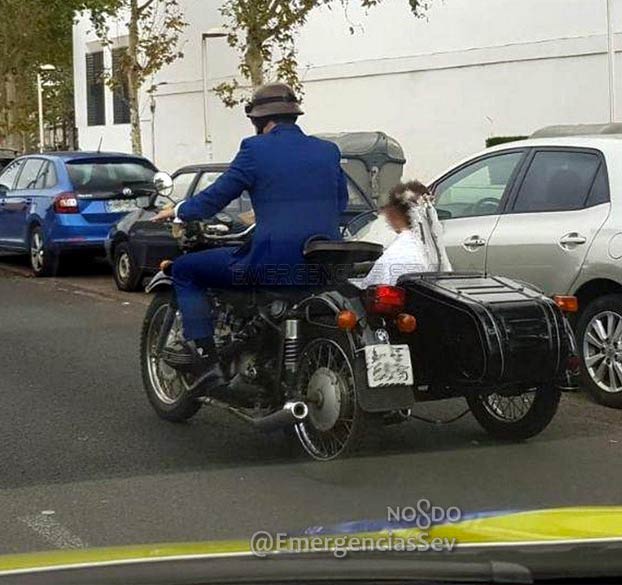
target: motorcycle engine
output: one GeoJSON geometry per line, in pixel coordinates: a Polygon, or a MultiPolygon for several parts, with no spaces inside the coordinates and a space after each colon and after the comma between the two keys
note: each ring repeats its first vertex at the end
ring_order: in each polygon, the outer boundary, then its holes
{"type": "Polygon", "coordinates": [[[223,361],[227,365],[231,378],[238,375],[245,381],[251,383],[259,383],[264,382],[271,377],[269,372],[275,357],[265,349],[272,346],[263,339],[266,328],[265,322],[255,314],[249,318],[241,318],[236,315],[233,307],[226,303],[216,301],[214,305],[215,325],[215,343],[223,361]]]}

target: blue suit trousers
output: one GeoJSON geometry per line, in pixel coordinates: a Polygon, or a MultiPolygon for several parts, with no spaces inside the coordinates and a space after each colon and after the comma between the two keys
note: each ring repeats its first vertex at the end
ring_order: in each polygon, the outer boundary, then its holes
{"type": "Polygon", "coordinates": [[[178,258],[173,265],[173,278],[177,301],[183,317],[184,337],[189,340],[195,340],[213,337],[214,331],[212,308],[206,293],[206,289],[213,288],[231,288],[234,284],[232,267],[235,262],[233,255],[237,248],[221,248],[199,252],[191,253],[178,258]]]}

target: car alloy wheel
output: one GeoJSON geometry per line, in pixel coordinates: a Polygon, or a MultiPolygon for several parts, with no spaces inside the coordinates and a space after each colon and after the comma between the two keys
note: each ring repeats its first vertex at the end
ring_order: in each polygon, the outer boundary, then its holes
{"type": "Polygon", "coordinates": [[[40,230],[35,230],[32,235],[31,239],[30,252],[31,265],[34,271],[38,273],[42,271],[45,263],[45,251],[43,237],[40,230]]]}
{"type": "Polygon", "coordinates": [[[622,392],[622,315],[612,311],[602,311],[592,317],[586,328],[583,340],[583,353],[586,369],[594,383],[603,391],[609,393],[617,393],[622,392]]]}

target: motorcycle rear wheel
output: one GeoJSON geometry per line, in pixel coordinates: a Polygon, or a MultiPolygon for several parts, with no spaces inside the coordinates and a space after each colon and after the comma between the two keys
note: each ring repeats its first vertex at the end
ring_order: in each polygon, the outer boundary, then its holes
{"type": "MultiPolygon", "coordinates": [[[[174,306],[174,299],[172,291],[164,291],[155,295],[147,311],[142,327],[140,356],[143,385],[149,401],[156,412],[163,419],[173,422],[182,422],[188,420],[201,408],[202,404],[197,399],[187,396],[187,391],[192,383],[190,376],[179,372],[169,366],[159,357],[155,355],[157,342],[169,306],[174,306]]],[[[178,317],[171,329],[181,326],[178,317]]]]}
{"type": "Polygon", "coordinates": [[[515,396],[508,397],[497,394],[467,396],[467,402],[473,415],[488,434],[497,439],[507,441],[521,441],[526,440],[542,432],[549,424],[556,414],[560,400],[561,394],[559,389],[551,385],[546,385],[515,396]]]}
{"type": "Polygon", "coordinates": [[[344,336],[320,330],[303,349],[300,355],[297,385],[303,399],[309,407],[309,414],[305,419],[295,424],[294,429],[298,439],[303,448],[312,458],[322,461],[328,461],[352,452],[358,447],[367,429],[369,416],[359,408],[355,372],[355,360],[344,336]]]}

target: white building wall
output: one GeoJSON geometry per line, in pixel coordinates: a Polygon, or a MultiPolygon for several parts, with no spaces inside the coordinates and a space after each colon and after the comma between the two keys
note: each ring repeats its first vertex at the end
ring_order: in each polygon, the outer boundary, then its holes
{"type": "MultiPolygon", "coordinates": [[[[404,145],[408,160],[408,174],[427,179],[457,159],[482,148],[487,137],[493,135],[525,134],[550,123],[607,122],[609,109],[606,46],[606,0],[435,0],[426,19],[415,20],[409,13],[406,0],[390,0],[366,13],[352,0],[346,13],[338,2],[313,14],[299,38],[299,61],[305,85],[305,115],[300,122],[308,132],[379,129],[395,136],[404,145]]],[[[241,138],[251,132],[241,108],[226,110],[214,95],[208,92],[206,117],[204,107],[201,33],[219,25],[218,3],[201,0],[182,0],[189,26],[184,37],[185,58],[164,69],[154,81],[168,83],[159,87],[155,99],[155,162],[169,171],[183,164],[208,160],[226,161],[234,154],[241,138]]],[[[128,126],[85,127],[84,50],[96,40],[88,32],[89,24],[82,20],[75,29],[76,79],[76,110],[81,148],[96,148],[102,134],[104,149],[130,150],[128,126]]],[[[237,57],[221,38],[207,40],[207,86],[212,86],[235,73],[237,57]]],[[[148,100],[143,100],[144,150],[147,157],[152,154],[148,100]]],[[[615,28],[622,31],[622,0],[615,0],[615,28]]],[[[622,97],[622,80],[617,75],[618,95],[622,97]]],[[[622,73],[622,61],[618,55],[618,71],[622,73]]]]}

